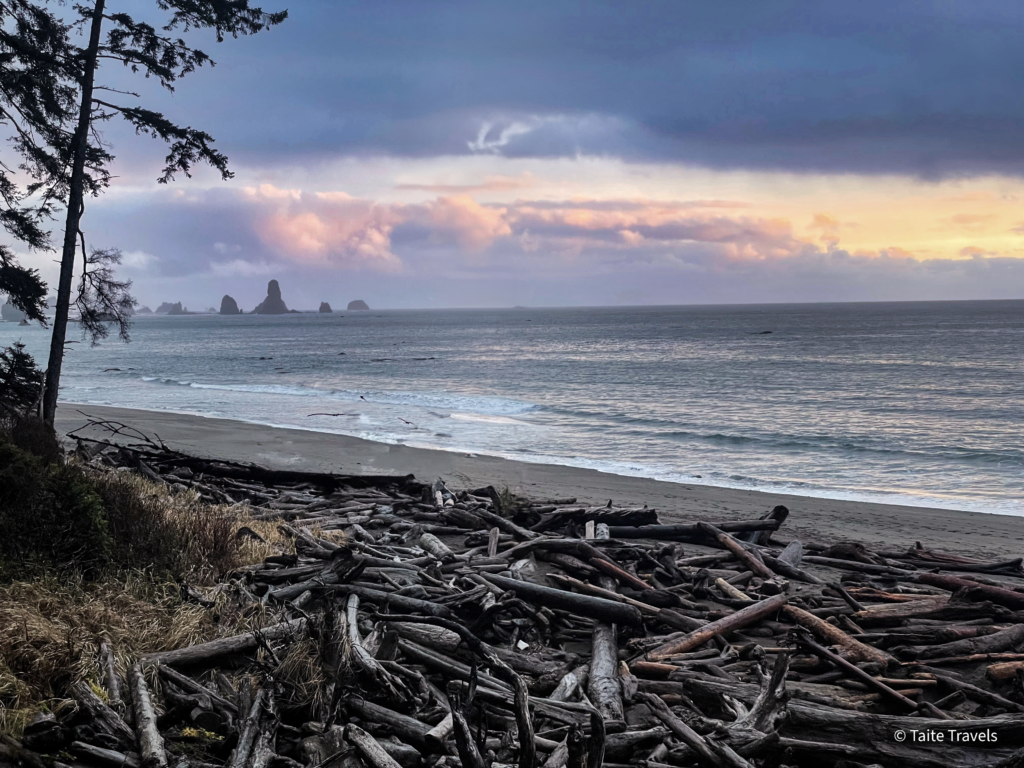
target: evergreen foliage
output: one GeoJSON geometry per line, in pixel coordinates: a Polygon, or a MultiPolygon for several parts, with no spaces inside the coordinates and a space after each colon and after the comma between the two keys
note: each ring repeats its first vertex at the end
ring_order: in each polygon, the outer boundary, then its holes
{"type": "Polygon", "coordinates": [[[16,341],[12,346],[0,351],[0,401],[18,411],[24,411],[38,401],[42,379],[42,373],[38,368],[32,356],[26,352],[24,344],[16,341]]]}
{"type": "Polygon", "coordinates": [[[0,539],[0,577],[21,576],[38,568],[76,566],[88,571],[107,561],[111,544],[102,503],[92,484],[80,469],[57,462],[47,466],[40,458],[15,446],[12,442],[0,441],[0,529],[5,533],[0,539]]]}
{"type": "MultiPolygon", "coordinates": [[[[172,91],[179,79],[200,67],[215,64],[208,55],[175,35],[197,30],[213,30],[217,41],[256,33],[283,22],[288,12],[268,13],[244,0],[151,0],[166,17],[161,28],[135,18],[125,10],[107,9],[107,0],[90,0],[74,4],[67,12],[77,18],[68,21],[37,0],[0,0],[0,125],[14,131],[8,143],[29,183],[22,186],[10,163],[0,162],[0,223],[14,237],[32,248],[50,248],[46,221],[54,216],[56,207],[63,206],[65,215],[54,327],[46,373],[44,416],[51,424],[55,414],[70,308],[77,307],[84,331],[94,342],[107,334],[105,322],[117,323],[119,336],[126,341],[134,301],[128,292],[132,283],[113,279],[117,251],[88,249],[81,225],[87,197],[95,197],[110,183],[112,155],[97,133],[97,124],[118,117],[132,125],[136,132],[163,140],[169,147],[158,182],[167,183],[180,173],[188,177],[196,163],[210,164],[225,180],[231,177],[226,156],[214,147],[209,133],[179,124],[140,103],[141,95],[96,84],[96,78],[108,63],[118,63],[172,91]],[[80,288],[73,292],[75,264],[81,252],[80,288]]],[[[12,303],[42,321],[42,301],[46,288],[35,272],[19,267],[11,251],[0,250],[0,291],[10,292],[12,303]]],[[[137,9],[139,4],[121,1],[129,9],[137,9]]]]}

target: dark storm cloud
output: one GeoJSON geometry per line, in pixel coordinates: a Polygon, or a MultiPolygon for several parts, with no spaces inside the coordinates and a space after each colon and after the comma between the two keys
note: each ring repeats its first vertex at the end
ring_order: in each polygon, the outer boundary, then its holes
{"type": "MultiPolygon", "coordinates": [[[[340,2],[291,2],[289,21],[272,32],[208,48],[221,63],[214,71],[195,75],[167,100],[167,109],[209,129],[246,164],[303,162],[301,158],[380,153],[408,156],[479,153],[543,157],[599,154],[638,160],[684,161],[713,167],[868,173],[905,173],[925,177],[990,173],[1023,175],[1024,4],[1014,0],[962,2],[727,2],[723,3],[527,1],[511,3],[403,0],[340,2]]],[[[282,0],[266,0],[268,9],[288,4],[282,0]]]]}

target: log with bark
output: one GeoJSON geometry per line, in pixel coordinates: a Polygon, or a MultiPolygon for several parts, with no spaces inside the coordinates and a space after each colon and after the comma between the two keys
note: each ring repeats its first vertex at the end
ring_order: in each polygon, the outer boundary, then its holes
{"type": "Polygon", "coordinates": [[[64,691],[78,706],[29,722],[21,745],[2,747],[21,764],[44,768],[39,752],[74,755],[75,765],[141,768],[538,768],[740,766],[797,768],[849,764],[938,768],[1010,765],[1024,745],[1024,581],[1019,560],[978,559],[916,547],[881,554],[855,542],[785,543],[773,537],[800,512],[778,506],[760,520],[711,520],[707,515],[663,523],[655,510],[626,505],[591,506],[564,499],[539,499],[399,477],[281,472],[179,455],[157,441],[124,446],[111,441],[81,455],[98,472],[125,466],[171,488],[189,487],[209,500],[232,499],[254,519],[279,520],[289,541],[262,562],[236,570],[219,584],[181,588],[192,607],[220,620],[217,639],[153,653],[138,659],[122,682],[115,659],[125,659],[107,638],[95,638],[97,685],[71,681],[64,691]],[[944,742],[896,738],[895,731],[947,734],[944,742]]]}

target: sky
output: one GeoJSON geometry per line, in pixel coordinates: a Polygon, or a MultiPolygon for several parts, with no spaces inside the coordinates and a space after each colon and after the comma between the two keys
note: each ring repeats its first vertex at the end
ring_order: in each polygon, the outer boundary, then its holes
{"type": "MultiPolygon", "coordinates": [[[[1014,0],[831,3],[766,0],[605,2],[449,0],[264,0],[264,10],[290,10],[286,23],[254,37],[216,43],[209,34],[188,35],[218,63],[181,79],[173,95],[109,63],[99,77],[109,87],[140,92],[142,103],[214,136],[236,175],[228,182],[208,170],[159,186],[164,146],[113,122],[101,128],[116,158],[112,188],[87,204],[83,227],[90,247],[118,247],[141,304],[181,301],[192,310],[218,306],[226,293],[248,311],[265,297],[267,280],[278,279],[288,306],[304,310],[361,298],[376,308],[546,306],[1024,298],[1024,4],[1014,0]]],[[[108,7],[160,17],[155,1],[109,0],[108,7]]],[[[54,281],[53,254],[25,254],[21,258],[54,281]]]]}

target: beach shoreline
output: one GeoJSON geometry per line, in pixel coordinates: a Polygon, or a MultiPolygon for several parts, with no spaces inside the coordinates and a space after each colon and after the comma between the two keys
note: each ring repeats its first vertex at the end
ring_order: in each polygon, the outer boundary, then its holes
{"type": "MultiPolygon", "coordinates": [[[[170,412],[65,403],[58,408],[56,427],[63,434],[87,423],[81,411],[93,417],[124,423],[147,434],[157,434],[171,448],[206,457],[258,463],[273,468],[345,474],[412,474],[425,482],[440,476],[455,488],[493,486],[544,498],[577,497],[581,503],[604,504],[610,499],[622,505],[656,508],[664,522],[745,519],[759,516],[777,504],[785,504],[792,512],[779,538],[812,541],[856,540],[881,551],[905,550],[919,540],[924,546],[982,557],[1017,557],[1024,548],[1024,518],[1007,515],[824,498],[681,483],[612,474],[595,470],[375,442],[350,436],[170,412]]],[[[98,438],[104,433],[96,429],[81,434],[98,438]]]]}

